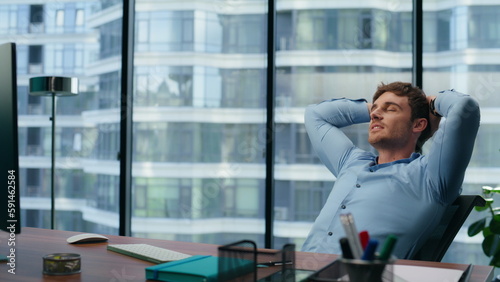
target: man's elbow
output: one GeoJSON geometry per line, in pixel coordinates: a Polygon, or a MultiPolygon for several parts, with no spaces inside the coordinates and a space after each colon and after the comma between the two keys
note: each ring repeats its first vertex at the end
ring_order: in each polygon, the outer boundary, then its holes
{"type": "Polygon", "coordinates": [[[304,113],[304,120],[305,124],[309,124],[316,120],[318,115],[315,110],[315,106],[317,105],[312,104],[314,105],[310,105],[306,106],[304,113]]]}
{"type": "Polygon", "coordinates": [[[479,126],[480,118],[480,109],[479,104],[476,99],[470,96],[467,96],[461,101],[462,105],[462,117],[470,121],[471,123],[476,124],[479,126]]]}

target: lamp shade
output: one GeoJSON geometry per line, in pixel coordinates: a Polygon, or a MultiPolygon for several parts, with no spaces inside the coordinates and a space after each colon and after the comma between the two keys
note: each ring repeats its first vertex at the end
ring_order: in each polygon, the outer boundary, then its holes
{"type": "Polygon", "coordinates": [[[29,85],[29,91],[30,95],[39,96],[53,96],[51,95],[60,96],[73,96],[78,95],[78,78],[66,77],[44,76],[42,77],[36,77],[30,78],[29,85]]]}

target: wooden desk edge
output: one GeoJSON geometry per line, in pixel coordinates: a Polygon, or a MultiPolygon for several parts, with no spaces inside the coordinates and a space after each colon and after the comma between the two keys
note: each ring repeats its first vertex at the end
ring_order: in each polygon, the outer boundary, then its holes
{"type": "MultiPolygon", "coordinates": [[[[217,251],[218,245],[199,243],[183,242],[158,239],[149,239],[134,237],[129,237],[103,234],[108,237],[110,243],[119,243],[123,244],[132,243],[146,243],[184,253],[193,255],[198,254],[206,254],[216,255],[217,251]]],[[[67,231],[44,229],[27,227],[23,227],[20,234],[16,235],[20,237],[31,237],[40,236],[45,240],[49,240],[55,244],[68,245],[65,241],[66,238],[76,234],[86,233],[84,232],[67,231]]],[[[332,262],[338,257],[338,255],[301,252],[296,252],[296,267],[304,269],[318,270],[332,262]]],[[[429,267],[436,267],[452,269],[458,269],[464,271],[468,265],[464,264],[434,262],[405,260],[397,260],[395,264],[420,266],[429,267]]],[[[484,281],[491,282],[494,275],[494,267],[483,265],[474,265],[471,275],[471,281],[484,281]]],[[[23,248],[20,244],[17,248],[23,248]]]]}

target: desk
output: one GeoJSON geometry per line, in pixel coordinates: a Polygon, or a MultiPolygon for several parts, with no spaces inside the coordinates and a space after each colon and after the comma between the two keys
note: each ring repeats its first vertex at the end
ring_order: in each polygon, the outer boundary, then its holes
{"type": "MultiPolygon", "coordinates": [[[[107,244],[123,244],[144,243],[189,254],[208,255],[216,255],[218,246],[210,244],[194,243],[106,235],[110,240],[106,243],[98,243],[74,245],[66,243],[66,238],[82,232],[74,232],[32,228],[25,227],[15,238],[16,261],[15,276],[7,272],[11,268],[5,263],[0,263],[0,281],[86,281],[90,282],[103,281],[116,282],[145,281],[145,268],[154,264],[106,250],[107,244]],[[42,274],[43,255],[60,252],[81,254],[82,273],[63,276],[51,276],[42,274]]],[[[297,268],[317,270],[333,261],[338,256],[334,255],[297,252],[296,257],[297,268]]],[[[467,265],[459,264],[428,262],[404,260],[397,260],[397,264],[447,268],[465,270],[467,265]]],[[[493,266],[474,266],[470,281],[491,281],[493,277],[493,266]]],[[[3,231],[0,235],[0,252],[4,255],[8,255],[7,234],[3,231]]]]}

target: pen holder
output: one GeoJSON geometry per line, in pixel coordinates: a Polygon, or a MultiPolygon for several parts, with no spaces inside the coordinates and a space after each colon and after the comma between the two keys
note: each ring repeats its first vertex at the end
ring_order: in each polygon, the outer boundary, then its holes
{"type": "Polygon", "coordinates": [[[349,277],[350,282],[392,282],[394,277],[393,273],[392,266],[393,261],[389,260],[373,260],[345,259],[344,258],[340,260],[344,266],[347,273],[349,277]]]}

